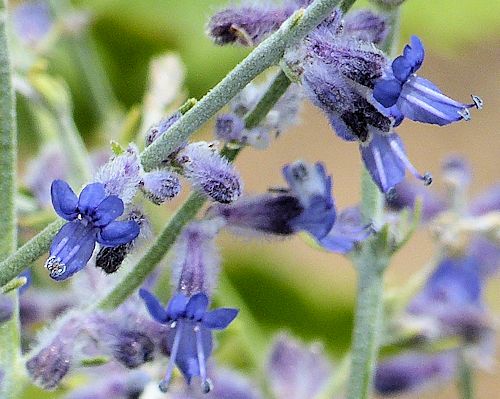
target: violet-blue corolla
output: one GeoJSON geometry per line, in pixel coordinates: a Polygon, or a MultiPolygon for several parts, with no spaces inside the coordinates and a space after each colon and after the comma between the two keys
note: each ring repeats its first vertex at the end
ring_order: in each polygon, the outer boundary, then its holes
{"type": "Polygon", "coordinates": [[[423,63],[425,54],[424,46],[418,36],[412,36],[410,44],[405,46],[403,54],[394,59],[390,67],[386,69],[384,76],[376,82],[373,91],[373,98],[382,105],[382,110],[396,118],[396,125],[400,123],[405,117],[415,121],[443,126],[457,121],[470,119],[470,113],[469,108],[474,107],[481,109],[483,104],[482,100],[477,96],[472,96],[472,103],[467,104],[456,101],[446,96],[431,82],[416,75],[423,63]]]}
{"type": "Polygon", "coordinates": [[[207,311],[209,300],[206,294],[200,292],[189,297],[181,293],[175,293],[165,310],[156,297],[146,290],[141,289],[139,293],[152,317],[157,321],[163,324],[170,324],[171,330],[167,337],[167,346],[170,353],[170,357],[165,376],[159,386],[161,391],[166,392],[170,383],[172,376],[174,365],[178,367],[189,385],[194,376],[200,376],[202,391],[206,393],[211,390],[211,384],[206,374],[206,362],[212,351],[212,330],[223,330],[237,317],[238,310],[231,308],[219,308],[211,311],[207,311]]]}
{"type": "Polygon", "coordinates": [[[56,280],[64,280],[83,268],[87,263],[92,255],[96,242],[106,247],[113,247],[130,242],[138,236],[140,228],[135,221],[114,221],[124,212],[124,204],[119,197],[112,195],[106,196],[104,185],[100,183],[90,183],[83,189],[78,198],[67,183],[61,180],[54,180],[51,189],[52,202],[54,209],[59,216],[68,221],[61,229],[55,237],[50,248],[50,255],[45,264],[50,273],[50,277],[56,280]]]}
{"type": "Polygon", "coordinates": [[[382,192],[387,192],[397,184],[403,181],[407,170],[428,185],[433,181],[430,175],[419,173],[409,160],[401,138],[394,132],[393,127],[398,124],[400,117],[393,112],[388,112],[372,98],[373,87],[383,75],[387,60],[384,54],[371,43],[346,37],[341,34],[341,26],[339,20],[333,19],[323,23],[306,38],[304,48],[299,51],[289,51],[287,59],[292,68],[298,63],[304,90],[311,102],[323,110],[336,134],[345,141],[359,141],[359,149],[366,168],[374,181],[382,192]]]}
{"type": "Polygon", "coordinates": [[[330,251],[344,253],[351,251],[355,244],[367,237],[369,233],[368,226],[362,224],[359,212],[354,208],[341,212],[338,218],[332,191],[332,178],[328,175],[324,166],[320,161],[313,165],[302,160],[283,166],[283,174],[288,184],[287,188],[270,190],[267,194],[243,198],[231,205],[216,205],[210,210],[209,215],[223,218],[228,227],[233,227],[239,230],[285,236],[291,235],[303,231],[309,233],[319,245],[330,251]]]}

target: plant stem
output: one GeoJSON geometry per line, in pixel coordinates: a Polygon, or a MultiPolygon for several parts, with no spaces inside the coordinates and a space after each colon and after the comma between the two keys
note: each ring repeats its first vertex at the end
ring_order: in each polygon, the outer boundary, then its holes
{"type": "Polygon", "coordinates": [[[45,252],[47,251],[54,237],[66,221],[59,219],[50,224],[43,230],[23,245],[15,252],[2,262],[0,262],[0,287],[6,284],[20,273],[27,267],[28,267],[45,252]]]}
{"type": "Polygon", "coordinates": [[[2,237],[0,241],[0,256],[4,257],[15,250],[17,244],[16,215],[15,205],[16,183],[17,143],[16,132],[15,97],[11,76],[11,65],[8,50],[8,44],[6,30],[6,0],[0,0],[0,226],[2,230],[2,237]]]}
{"type": "MultiPolygon", "coordinates": [[[[17,228],[15,203],[16,193],[17,143],[16,110],[16,104],[15,95],[12,83],[12,69],[10,61],[6,25],[7,17],[6,12],[7,0],[0,0],[0,227],[2,231],[2,237],[0,241],[0,257],[5,257],[14,252],[17,246],[17,228]]],[[[4,373],[3,379],[0,385],[0,397],[12,399],[17,396],[20,385],[18,381],[20,358],[20,330],[17,291],[12,291],[8,295],[14,302],[14,312],[10,319],[0,325],[0,368],[4,373]]]]}
{"type": "Polygon", "coordinates": [[[459,361],[459,368],[458,370],[459,374],[457,384],[461,399],[473,399],[474,397],[473,370],[468,361],[465,355],[463,350],[460,350],[459,361]]]}
{"type": "MultiPolygon", "coordinates": [[[[370,396],[380,343],[380,336],[383,325],[383,280],[384,272],[389,265],[392,253],[388,239],[388,230],[383,225],[384,197],[372,180],[367,170],[363,168],[361,180],[362,192],[362,213],[365,221],[371,221],[377,230],[377,234],[364,242],[361,247],[352,257],[358,273],[358,284],[356,306],[351,353],[352,359],[349,383],[347,389],[347,399],[365,399],[370,396]]],[[[391,9],[391,30],[383,46],[384,50],[389,54],[393,51],[399,32],[399,8],[391,9]]]]}
{"type": "Polygon", "coordinates": [[[364,251],[357,261],[358,269],[358,278],[357,299],[353,333],[352,354],[352,358],[350,376],[347,391],[347,399],[365,399],[369,397],[379,348],[379,336],[382,325],[383,307],[383,271],[372,265],[374,259],[368,254],[372,251],[364,251]]]}
{"type": "MultiPolygon", "coordinates": [[[[144,256],[139,262],[108,295],[99,302],[98,307],[104,309],[112,309],[118,306],[142,284],[146,278],[154,269],[171,247],[184,226],[193,219],[206,201],[206,198],[195,192],[190,195],[190,196],[173,217],[144,256]]],[[[288,78],[280,71],[266,92],[259,101],[251,112],[245,117],[245,126],[256,126],[263,120],[272,107],[285,92],[289,85],[288,78]]],[[[221,153],[230,161],[233,161],[241,149],[230,149],[225,146],[221,153]]]]}
{"type": "Polygon", "coordinates": [[[183,142],[187,140],[192,133],[198,129],[226,104],[253,79],[265,70],[279,61],[282,57],[286,48],[297,43],[329,15],[335,7],[339,5],[340,0],[316,0],[304,11],[299,11],[294,14],[282,25],[280,29],[265,40],[256,48],[219,83],[211,90],[188,112],[163,135],[144,151],[141,158],[145,170],[151,170],[158,165],[183,142]]]}

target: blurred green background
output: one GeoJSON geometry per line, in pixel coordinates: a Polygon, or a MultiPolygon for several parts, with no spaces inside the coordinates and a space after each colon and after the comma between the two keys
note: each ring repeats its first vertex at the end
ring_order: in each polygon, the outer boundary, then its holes
{"type": "MultiPolygon", "coordinates": [[[[498,157],[500,150],[498,109],[500,105],[500,1],[476,0],[408,0],[403,9],[401,44],[412,34],[420,35],[426,45],[428,56],[422,74],[434,81],[449,95],[465,101],[471,92],[482,96],[486,104],[483,112],[473,112],[473,121],[443,129],[415,124],[406,124],[399,129],[405,140],[410,156],[419,169],[432,171],[438,177],[440,160],[451,151],[468,155],[475,172],[474,193],[499,179],[498,157]]],[[[348,260],[313,249],[298,237],[290,240],[266,242],[224,236],[221,241],[227,275],[247,304],[255,319],[267,334],[283,328],[308,341],[321,340],[332,355],[339,356],[349,347],[355,278],[348,260]]],[[[147,83],[147,72],[151,58],[167,51],[177,52],[186,66],[186,93],[191,97],[200,97],[213,86],[248,52],[244,48],[214,46],[204,34],[207,18],[228,1],[211,0],[83,0],[72,3],[76,8],[89,11],[91,16],[89,51],[97,53],[110,86],[124,113],[142,101],[147,83]]],[[[280,169],[283,164],[299,158],[325,161],[334,178],[334,190],[339,207],[351,205],[359,198],[359,155],[356,147],[335,138],[327,123],[317,110],[305,104],[300,124],[274,143],[268,151],[246,150],[236,163],[245,181],[247,191],[256,193],[281,184],[280,169]]],[[[105,144],[108,136],[102,124],[102,109],[89,94],[92,84],[82,71],[82,55],[75,51],[75,39],[64,39],[48,56],[49,70],[67,80],[73,96],[75,121],[88,146],[93,147],[105,144]]],[[[433,255],[432,239],[428,232],[422,231],[395,259],[387,280],[392,287],[401,284],[409,274],[424,265],[433,255]]],[[[40,137],[24,102],[20,101],[21,170],[36,152],[40,137]]],[[[500,391],[498,369],[481,375],[478,398],[488,398],[500,391]]],[[[492,282],[487,295],[498,312],[500,286],[497,280],[492,282]]],[[[435,398],[453,398],[456,394],[452,387],[428,395],[435,398]]],[[[177,202],[158,211],[160,224],[176,206],[177,202]]],[[[196,137],[211,138],[210,125],[196,137]]],[[[439,189],[439,178],[434,185],[439,189]]]]}

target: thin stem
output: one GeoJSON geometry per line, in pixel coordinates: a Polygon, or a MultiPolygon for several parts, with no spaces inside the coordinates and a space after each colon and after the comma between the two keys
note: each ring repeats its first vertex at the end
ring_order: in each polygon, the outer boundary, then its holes
{"type": "Polygon", "coordinates": [[[15,252],[2,262],[0,262],[0,287],[6,284],[20,273],[27,267],[28,267],[44,253],[47,251],[54,237],[66,221],[59,219],[52,223],[22,246],[15,252]]]}
{"type": "MultiPolygon", "coordinates": [[[[103,309],[113,309],[119,305],[143,283],[145,279],[154,269],[171,247],[184,226],[193,219],[206,201],[204,197],[197,193],[192,193],[188,199],[181,207],[164,229],[155,242],[145,255],[139,262],[134,269],[127,274],[123,279],[97,306],[103,309]]],[[[245,126],[250,125],[249,119],[255,126],[263,120],[272,107],[284,93],[288,87],[283,80],[283,76],[288,80],[285,75],[280,72],[253,110],[249,113],[245,119],[245,126]]],[[[225,157],[230,161],[233,161],[239,153],[240,149],[230,149],[225,146],[221,153],[225,157]]]]}
{"type": "MultiPolygon", "coordinates": [[[[349,381],[347,389],[347,399],[365,399],[370,396],[380,343],[380,336],[383,325],[383,280],[384,272],[390,263],[391,251],[388,239],[388,230],[382,227],[383,223],[384,197],[365,169],[363,169],[361,178],[362,198],[362,210],[364,221],[371,221],[378,231],[376,235],[363,243],[360,249],[352,257],[358,273],[358,286],[351,353],[352,359],[349,381]]],[[[398,22],[399,10],[392,10],[393,14],[391,31],[388,39],[384,44],[384,48],[388,53],[392,48],[397,36],[399,24],[398,22]]]]}
{"type": "Polygon", "coordinates": [[[330,15],[333,9],[340,4],[340,0],[316,0],[304,11],[298,11],[283,24],[280,29],[264,41],[256,48],[219,83],[211,90],[188,112],[163,135],[144,151],[141,158],[144,168],[148,170],[155,168],[174,150],[182,143],[186,141],[192,133],[198,129],[226,104],[253,79],[265,70],[279,61],[282,57],[286,48],[297,43],[303,38],[323,20],[330,15]]]}
{"type": "Polygon", "coordinates": [[[465,355],[463,350],[460,350],[458,376],[457,387],[460,393],[460,399],[474,399],[474,385],[473,381],[474,375],[473,370],[468,361],[465,355]]]}
{"type": "Polygon", "coordinates": [[[11,72],[11,65],[9,57],[6,29],[6,0],[0,0],[0,205],[0,226],[2,230],[2,237],[0,241],[0,256],[5,256],[14,251],[17,245],[15,200],[16,186],[16,170],[17,148],[15,102],[15,95],[12,83],[11,72]]]}
{"type": "MultiPolygon", "coordinates": [[[[12,69],[10,60],[6,24],[7,19],[6,10],[6,0],[0,0],[0,226],[2,233],[0,244],[0,257],[5,257],[14,252],[17,246],[17,228],[15,203],[16,195],[17,133],[16,118],[16,104],[15,95],[12,83],[12,69]]],[[[19,381],[20,367],[20,335],[19,308],[16,290],[7,294],[14,302],[14,312],[10,319],[0,325],[0,369],[5,373],[0,389],[0,396],[7,398],[16,398],[20,387],[19,381]]]]}
{"type": "Polygon", "coordinates": [[[360,273],[358,277],[358,289],[355,321],[354,319],[355,326],[353,334],[351,373],[349,380],[347,399],[364,399],[369,397],[378,352],[379,338],[379,332],[382,325],[382,304],[383,282],[382,275],[378,273],[372,275],[368,273],[360,273]]]}

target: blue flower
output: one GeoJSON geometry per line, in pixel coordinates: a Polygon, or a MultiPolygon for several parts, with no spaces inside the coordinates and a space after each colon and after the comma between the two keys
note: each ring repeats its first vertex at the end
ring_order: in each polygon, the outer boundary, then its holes
{"type": "Polygon", "coordinates": [[[284,189],[274,190],[274,192],[258,196],[243,198],[230,205],[223,205],[212,207],[211,215],[222,217],[228,225],[241,229],[285,236],[302,231],[306,231],[318,240],[322,239],[331,230],[336,218],[336,213],[334,201],[332,194],[332,178],[328,176],[322,163],[311,164],[300,161],[284,166],[283,171],[284,176],[288,183],[289,187],[284,189]]]}
{"type": "Polygon", "coordinates": [[[163,393],[167,391],[173,373],[174,363],[178,367],[189,385],[194,375],[201,378],[202,389],[205,393],[210,391],[211,385],[206,375],[206,362],[212,351],[212,330],[223,330],[237,317],[238,310],[230,308],[219,308],[211,311],[207,311],[209,301],[207,295],[201,292],[189,297],[181,293],[176,293],[170,301],[166,310],[150,292],[142,289],[138,292],[146,305],[151,316],[157,321],[163,324],[170,324],[171,330],[167,337],[167,344],[170,354],[170,358],[166,374],[159,386],[163,393]]]}
{"type": "Polygon", "coordinates": [[[59,216],[68,221],[61,229],[55,237],[50,248],[50,255],[45,265],[54,280],[64,280],[83,268],[92,255],[96,242],[106,247],[113,247],[130,242],[139,235],[139,225],[134,221],[115,221],[124,211],[123,201],[115,195],[106,196],[103,183],[93,183],[88,185],[83,189],[78,199],[67,183],[61,180],[54,180],[51,189],[52,202],[54,209],[59,216]]]}
{"type": "Polygon", "coordinates": [[[403,181],[407,170],[418,179],[423,181],[426,186],[432,184],[432,176],[428,173],[420,174],[407,157],[401,138],[395,133],[385,135],[373,134],[370,141],[360,144],[360,151],[365,165],[373,180],[382,192],[387,193],[395,186],[403,181]]]}
{"type": "MultiPolygon", "coordinates": [[[[386,72],[385,76],[378,80],[374,86],[373,95],[374,99],[380,103],[388,114],[399,114],[414,121],[439,125],[446,125],[464,119],[469,121],[470,117],[469,107],[482,108],[482,100],[476,96],[472,96],[473,103],[469,104],[458,102],[446,96],[431,82],[416,75],[416,71],[420,68],[424,60],[425,53],[423,45],[418,36],[412,36],[411,43],[405,47],[402,55],[393,60],[391,67],[386,72]]],[[[399,117],[398,124],[403,120],[399,117]]]]}

